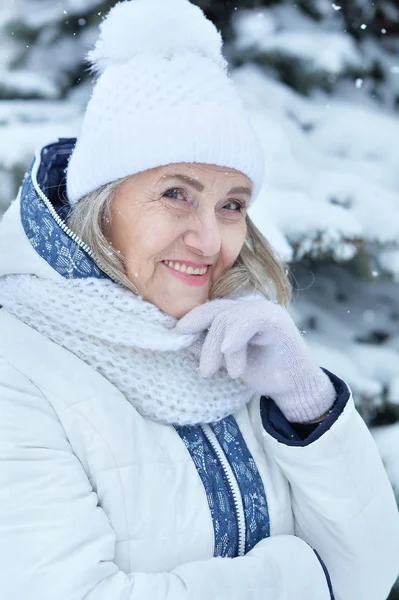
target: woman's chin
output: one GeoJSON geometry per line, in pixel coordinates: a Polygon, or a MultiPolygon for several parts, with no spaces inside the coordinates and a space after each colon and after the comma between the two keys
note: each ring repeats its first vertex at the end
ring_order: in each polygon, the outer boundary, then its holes
{"type": "Polygon", "coordinates": [[[190,311],[204,303],[208,298],[203,299],[199,298],[196,302],[194,299],[184,301],[181,297],[175,304],[169,304],[165,306],[158,306],[162,311],[169,315],[179,319],[186,315],[190,311]]]}
{"type": "Polygon", "coordinates": [[[155,305],[158,309],[167,314],[176,318],[181,318],[189,312],[202,304],[208,300],[211,289],[211,280],[202,286],[190,286],[178,280],[174,281],[159,280],[154,278],[150,285],[146,286],[146,289],[142,290],[142,297],[147,301],[155,305]]]}
{"type": "Polygon", "coordinates": [[[207,301],[208,297],[207,293],[199,293],[191,295],[191,298],[189,294],[183,295],[180,291],[180,294],[170,295],[167,300],[164,295],[158,299],[155,297],[152,301],[160,310],[169,315],[179,319],[195,308],[207,301]]]}

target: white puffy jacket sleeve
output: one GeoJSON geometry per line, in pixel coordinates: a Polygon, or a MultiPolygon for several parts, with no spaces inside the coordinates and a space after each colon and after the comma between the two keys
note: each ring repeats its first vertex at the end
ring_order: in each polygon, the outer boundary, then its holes
{"type": "Polygon", "coordinates": [[[81,464],[72,450],[58,417],[41,391],[11,365],[0,359],[0,597],[9,600],[206,600],[214,598],[221,600],[329,600],[330,594],[324,571],[312,549],[304,541],[292,535],[274,537],[262,541],[247,556],[233,559],[217,558],[182,565],[168,573],[123,573],[114,562],[115,538],[106,514],[98,504],[97,498],[81,464]]]}
{"type": "Polygon", "coordinates": [[[327,566],[336,600],[386,600],[399,572],[399,516],[395,498],[376,445],[365,423],[357,411],[349,388],[341,379],[326,371],[335,387],[338,399],[332,413],[306,438],[301,440],[270,398],[262,398],[263,440],[265,451],[275,459],[290,483],[295,524],[295,533],[318,551],[327,566]]]}

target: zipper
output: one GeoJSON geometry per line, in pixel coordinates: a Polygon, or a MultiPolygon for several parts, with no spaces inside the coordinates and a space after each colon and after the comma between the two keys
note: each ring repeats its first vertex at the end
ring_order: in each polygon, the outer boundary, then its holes
{"type": "Polygon", "coordinates": [[[239,486],[233,471],[221,446],[218,441],[216,436],[209,425],[200,425],[203,432],[213,449],[221,464],[231,491],[235,507],[238,527],[238,556],[245,556],[246,529],[244,506],[239,486]]]}
{"type": "Polygon", "coordinates": [[[114,281],[116,281],[114,276],[110,274],[107,268],[97,256],[95,256],[93,252],[85,242],[71,230],[58,214],[50,201],[41,189],[37,180],[37,175],[41,160],[41,150],[39,149],[36,154],[34,163],[32,169],[31,176],[33,185],[36,192],[40,197],[46,206],[54,220],[64,233],[94,261],[98,268],[114,281]]]}

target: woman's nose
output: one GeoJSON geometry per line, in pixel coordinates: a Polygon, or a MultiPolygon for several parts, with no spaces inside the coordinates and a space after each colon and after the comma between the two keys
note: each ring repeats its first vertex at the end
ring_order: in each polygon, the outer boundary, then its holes
{"type": "Polygon", "coordinates": [[[190,225],[190,227],[183,236],[184,243],[192,249],[193,251],[205,256],[210,257],[215,255],[220,251],[221,243],[221,235],[218,221],[216,215],[214,214],[200,215],[196,216],[195,220],[190,225]]]}

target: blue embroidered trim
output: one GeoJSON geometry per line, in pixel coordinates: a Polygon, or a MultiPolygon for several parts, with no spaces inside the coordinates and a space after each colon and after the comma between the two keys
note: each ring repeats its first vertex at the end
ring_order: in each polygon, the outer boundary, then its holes
{"type": "MultiPolygon", "coordinates": [[[[23,183],[21,193],[21,221],[26,234],[36,252],[52,267],[65,278],[84,278],[88,277],[103,278],[108,278],[97,266],[87,253],[82,249],[68,236],[64,232],[54,219],[43,201],[35,189],[31,178],[33,163],[23,183]]],[[[65,185],[65,168],[70,152],[70,148],[61,142],[47,146],[42,152],[42,162],[38,176],[40,188],[47,197],[56,196],[59,203],[51,202],[63,220],[69,207],[62,200],[62,192],[65,185]]]]}
{"type": "MultiPolygon", "coordinates": [[[[203,483],[206,493],[214,525],[215,539],[215,556],[237,557],[238,552],[238,526],[233,497],[222,466],[213,449],[200,427],[185,427],[175,426],[177,431],[188,449],[203,483]]],[[[246,524],[246,536],[245,553],[249,552],[260,540],[270,536],[270,522],[267,502],[263,483],[254,460],[251,455],[235,419],[231,416],[211,426],[233,470],[239,486],[243,501],[246,524]]]]}
{"type": "Polygon", "coordinates": [[[264,485],[254,460],[247,446],[236,421],[233,416],[210,425],[224,451],[237,480],[243,500],[246,524],[246,544],[245,553],[249,552],[260,540],[270,536],[270,520],[264,485]]]}
{"type": "Polygon", "coordinates": [[[238,527],[233,498],[221,464],[200,426],[174,426],[177,432],[185,444],[193,460],[204,486],[213,522],[215,539],[214,556],[235,558],[238,554],[238,527]]]}

